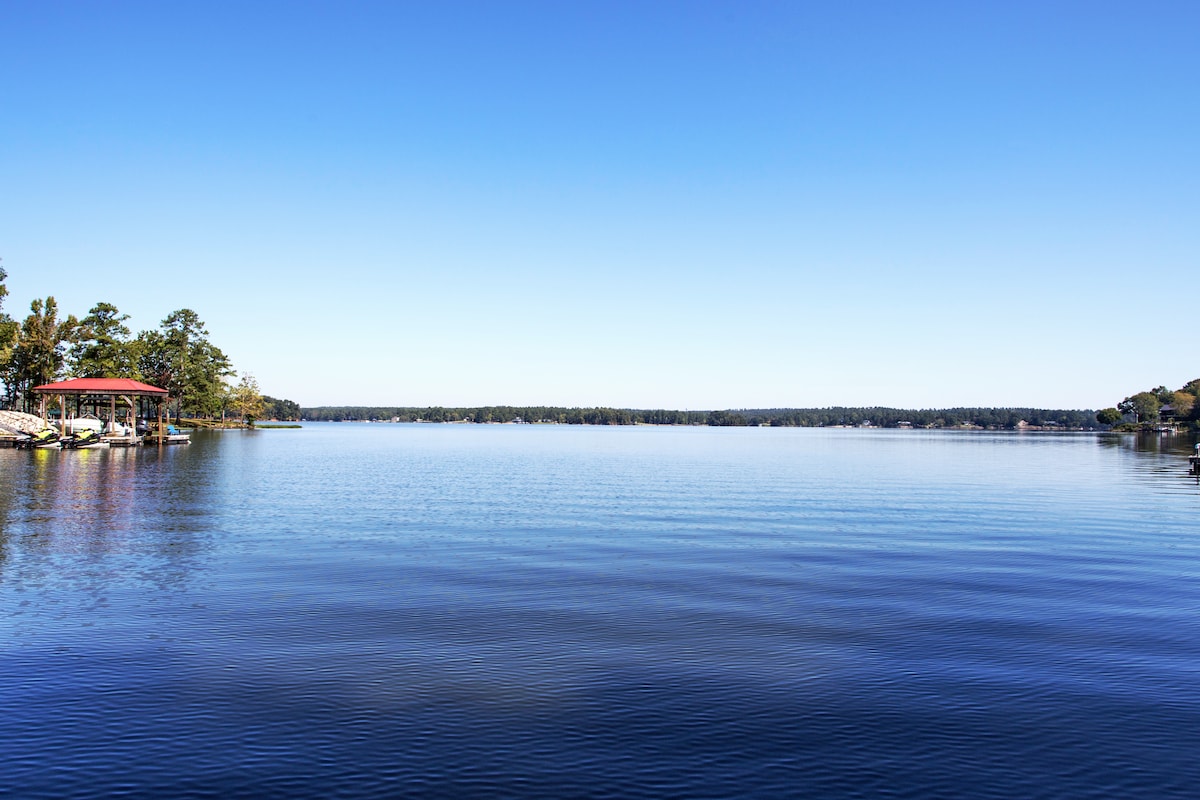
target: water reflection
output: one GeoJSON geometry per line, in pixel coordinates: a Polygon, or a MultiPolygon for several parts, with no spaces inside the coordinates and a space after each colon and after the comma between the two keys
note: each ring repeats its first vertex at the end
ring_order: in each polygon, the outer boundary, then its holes
{"type": "Polygon", "coordinates": [[[1140,433],[1138,434],[1109,434],[1096,438],[1100,446],[1125,448],[1137,453],[1185,456],[1193,454],[1198,440],[1197,434],[1176,434],[1140,433]]]}
{"type": "Polygon", "coordinates": [[[1200,486],[1200,479],[1192,472],[1188,457],[1196,453],[1196,446],[1200,438],[1195,434],[1172,434],[1144,433],[1140,434],[1110,434],[1098,436],[1096,440],[1098,446],[1104,449],[1117,452],[1123,470],[1139,481],[1150,483],[1154,489],[1169,491],[1200,486]]]}
{"type": "Polygon", "coordinates": [[[107,570],[117,580],[140,579],[164,586],[185,584],[198,559],[212,546],[202,510],[208,505],[207,481],[197,479],[194,460],[166,449],[148,447],[67,451],[47,450],[1,451],[0,513],[4,522],[0,538],[0,575],[10,589],[14,580],[25,589],[76,580],[95,580],[95,568],[120,562],[121,569],[107,570]]]}
{"type": "MultiPolygon", "coordinates": [[[[0,580],[4,573],[4,567],[9,555],[9,547],[10,531],[12,524],[12,506],[14,495],[11,485],[14,478],[11,466],[7,459],[0,458],[0,580]]],[[[5,455],[11,455],[11,451],[0,451],[5,455]]]]}

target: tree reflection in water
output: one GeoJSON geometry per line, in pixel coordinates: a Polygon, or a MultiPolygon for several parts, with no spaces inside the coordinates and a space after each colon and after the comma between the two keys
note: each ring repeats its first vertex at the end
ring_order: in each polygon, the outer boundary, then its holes
{"type": "Polygon", "coordinates": [[[210,547],[210,527],[205,510],[209,482],[196,460],[203,458],[204,446],[192,449],[144,447],[65,451],[52,450],[0,451],[3,466],[0,487],[0,564],[4,583],[11,589],[15,581],[25,589],[108,584],[126,582],[149,582],[161,588],[185,586],[210,547]]]}

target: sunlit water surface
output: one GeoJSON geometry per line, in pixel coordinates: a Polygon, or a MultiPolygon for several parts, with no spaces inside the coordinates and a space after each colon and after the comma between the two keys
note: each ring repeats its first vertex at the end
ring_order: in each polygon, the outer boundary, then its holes
{"type": "Polygon", "coordinates": [[[190,447],[64,452],[0,451],[0,795],[15,797],[632,797],[1159,798],[1200,796],[1200,489],[1186,471],[1190,440],[1101,436],[834,430],[326,424],[290,430],[196,434],[190,447]]]}

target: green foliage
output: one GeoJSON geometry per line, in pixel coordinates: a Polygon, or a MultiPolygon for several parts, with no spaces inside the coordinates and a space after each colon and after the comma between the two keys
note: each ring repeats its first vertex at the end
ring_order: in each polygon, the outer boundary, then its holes
{"type": "Polygon", "coordinates": [[[72,315],[62,322],[58,318],[58,306],[52,295],[44,301],[36,298],[31,304],[31,312],[20,326],[5,376],[5,380],[11,399],[19,399],[26,409],[33,408],[33,399],[29,392],[35,386],[56,381],[62,377],[67,343],[71,340],[79,322],[72,315]]]}
{"type": "Polygon", "coordinates": [[[1118,424],[1122,421],[1123,414],[1116,408],[1106,408],[1097,412],[1096,417],[1097,421],[1102,425],[1111,426],[1118,424]]]}
{"type": "Polygon", "coordinates": [[[80,322],[68,354],[68,363],[73,377],[109,378],[128,377],[138,374],[138,356],[136,344],[131,338],[129,328],[124,324],[128,319],[128,315],[124,315],[112,304],[100,302],[80,322]]]}
{"type": "Polygon", "coordinates": [[[176,419],[184,414],[212,417],[221,411],[226,392],[223,378],[234,373],[229,360],[222,351],[210,342],[204,324],[192,309],[181,309],[171,313],[161,324],[159,331],[142,334],[139,338],[141,357],[139,364],[142,374],[168,390],[170,402],[174,402],[176,419]]]}
{"type": "Polygon", "coordinates": [[[229,404],[234,413],[238,416],[249,426],[253,427],[255,420],[262,418],[265,407],[264,399],[259,391],[258,383],[252,375],[246,373],[230,393],[229,404]]]}
{"type": "Polygon", "coordinates": [[[1131,427],[1143,427],[1159,424],[1160,418],[1172,420],[1177,423],[1190,421],[1200,423],[1200,378],[1188,382],[1178,390],[1172,391],[1162,385],[1127,397],[1116,406],[1121,413],[1135,416],[1137,425],[1131,427]]]}
{"type": "Polygon", "coordinates": [[[301,417],[301,409],[298,403],[290,400],[279,399],[263,395],[264,407],[263,418],[288,421],[298,421],[301,417]]]}
{"type": "Polygon", "coordinates": [[[158,331],[141,331],[134,342],[134,351],[137,357],[136,372],[144,382],[162,388],[166,388],[171,378],[172,370],[170,355],[167,351],[164,336],[158,331]]]}
{"type": "Polygon", "coordinates": [[[1162,403],[1159,396],[1156,392],[1141,392],[1124,399],[1117,407],[1123,414],[1134,414],[1137,422],[1152,422],[1157,420],[1162,403]]]}
{"type": "Polygon", "coordinates": [[[1179,420],[1183,420],[1190,419],[1195,409],[1197,399],[1195,395],[1182,391],[1171,392],[1169,403],[1172,409],[1172,417],[1179,420]]]}
{"type": "Polygon", "coordinates": [[[1185,384],[1174,396],[1173,403],[1176,408],[1176,419],[1200,421],[1200,379],[1195,379],[1185,384]]]}
{"type": "Polygon", "coordinates": [[[715,411],[708,414],[707,425],[712,426],[747,426],[748,423],[745,416],[741,414],[725,411],[715,411]]]}
{"type": "Polygon", "coordinates": [[[13,358],[13,351],[17,338],[19,326],[8,314],[3,312],[3,303],[8,294],[8,290],[4,283],[8,274],[0,267],[0,378],[5,384],[5,399],[10,399],[13,390],[8,382],[11,376],[10,371],[13,358]]]}

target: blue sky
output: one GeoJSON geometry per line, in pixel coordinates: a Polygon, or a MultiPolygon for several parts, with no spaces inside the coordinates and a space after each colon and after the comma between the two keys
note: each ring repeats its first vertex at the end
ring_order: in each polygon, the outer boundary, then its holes
{"type": "Polygon", "coordinates": [[[9,275],[6,312],[23,319],[33,298],[55,295],[63,311],[82,316],[98,301],[114,303],[144,330],[181,306],[196,310],[238,370],[254,374],[265,392],[309,405],[539,404],[687,408],[802,407],[835,405],[1103,407],[1139,390],[1198,378],[1194,286],[1200,246],[1200,4],[1188,2],[333,3],[6,2],[0,8],[0,258],[9,275]]]}

